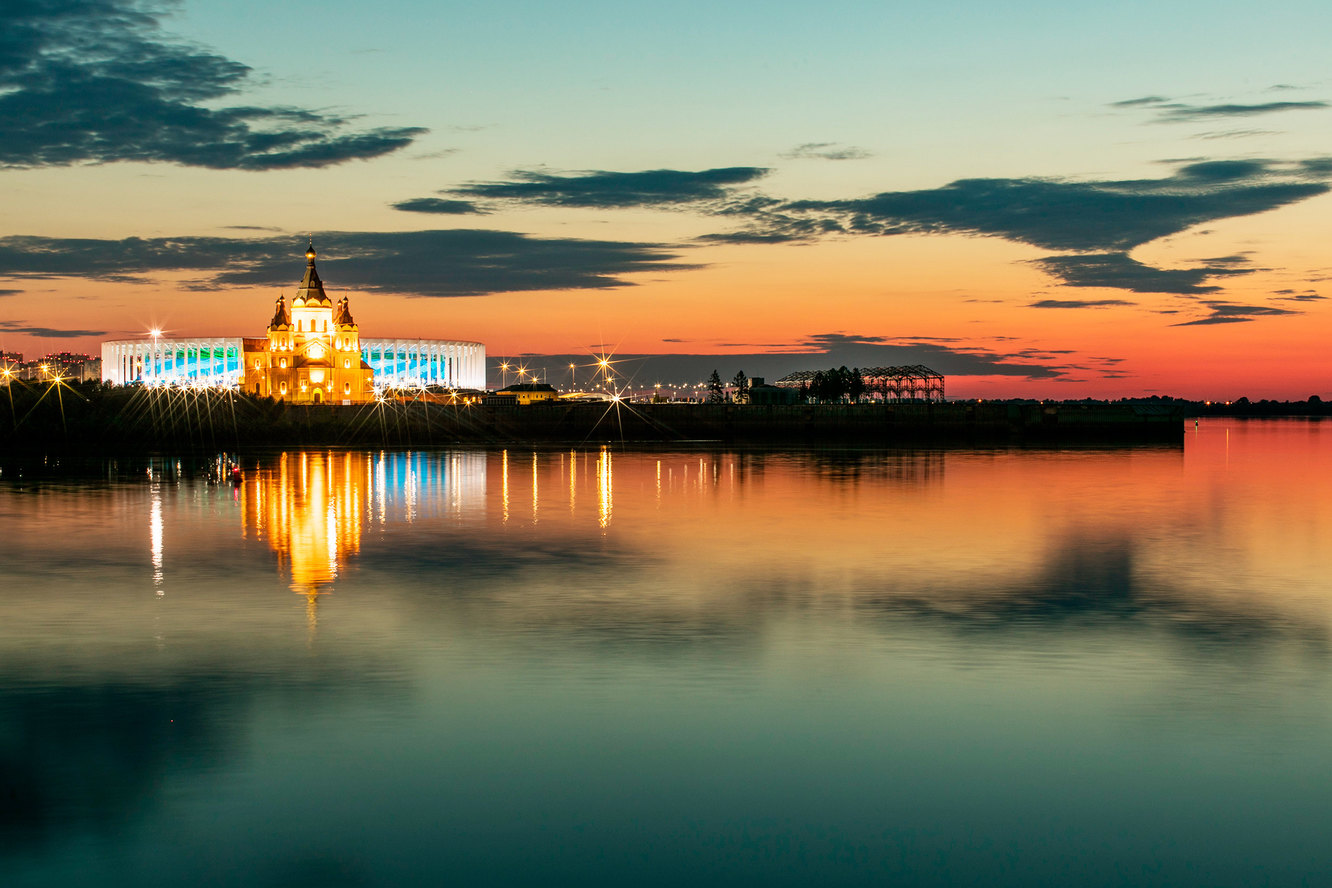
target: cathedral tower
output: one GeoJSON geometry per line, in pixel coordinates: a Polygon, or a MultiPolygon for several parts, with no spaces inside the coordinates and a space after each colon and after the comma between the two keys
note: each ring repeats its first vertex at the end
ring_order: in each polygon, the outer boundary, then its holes
{"type": "Polygon", "coordinates": [[[280,295],[265,339],[246,339],[245,344],[245,390],[297,404],[348,404],[363,403],[374,399],[372,369],[362,360],[358,328],[351,316],[349,301],[345,296],[335,305],[326,293],[315,264],[316,252],[311,241],[306,253],[307,268],[289,310],[280,295]]]}

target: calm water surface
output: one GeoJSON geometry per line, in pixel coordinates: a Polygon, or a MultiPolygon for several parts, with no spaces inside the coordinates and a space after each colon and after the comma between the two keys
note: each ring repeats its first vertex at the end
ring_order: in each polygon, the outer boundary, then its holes
{"type": "Polygon", "coordinates": [[[1332,673],[1327,552],[1332,533],[1332,422],[1204,421],[1181,448],[844,454],[590,451],[301,452],[245,460],[245,482],[235,490],[174,461],[123,462],[77,477],[7,470],[0,479],[0,878],[5,886],[698,885],[1305,885],[1332,879],[1332,673]]]}

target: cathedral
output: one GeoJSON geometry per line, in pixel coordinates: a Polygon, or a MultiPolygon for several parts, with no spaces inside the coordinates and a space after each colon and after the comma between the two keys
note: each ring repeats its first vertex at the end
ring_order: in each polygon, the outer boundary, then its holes
{"type": "Polygon", "coordinates": [[[243,339],[243,390],[297,404],[356,404],[374,400],[372,367],[363,360],[359,333],[345,296],[335,305],[326,294],[315,265],[316,254],[312,242],[306,251],[307,264],[304,276],[289,309],[280,295],[265,338],[243,339]]]}

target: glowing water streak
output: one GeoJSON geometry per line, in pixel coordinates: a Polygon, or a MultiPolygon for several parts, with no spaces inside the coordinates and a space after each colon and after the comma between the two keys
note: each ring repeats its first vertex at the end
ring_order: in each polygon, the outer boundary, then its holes
{"type": "Polygon", "coordinates": [[[150,541],[151,561],[153,569],[153,584],[157,597],[165,596],[163,587],[164,578],[164,563],[162,503],[160,487],[154,483],[152,494],[150,517],[150,541]]]}
{"type": "Polygon", "coordinates": [[[598,522],[601,529],[606,529],[611,522],[613,513],[613,485],[612,454],[608,448],[602,448],[597,463],[598,491],[598,522]]]}
{"type": "Polygon", "coordinates": [[[509,488],[508,465],[508,453],[506,449],[502,453],[502,475],[501,494],[502,516],[502,523],[508,524],[509,516],[509,488]]]}

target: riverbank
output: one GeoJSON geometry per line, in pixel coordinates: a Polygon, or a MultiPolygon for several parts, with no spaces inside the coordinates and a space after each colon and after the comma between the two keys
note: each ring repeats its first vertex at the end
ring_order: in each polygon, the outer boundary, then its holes
{"type": "Polygon", "coordinates": [[[1175,443],[1183,440],[1183,406],[1087,403],[1001,403],[766,405],[663,403],[543,403],[528,405],[451,405],[390,401],[358,406],[293,406],[232,391],[117,388],[94,385],[18,389],[0,402],[0,449],[12,452],[57,451],[104,452],[211,451],[270,446],[416,446],[537,444],[566,445],[609,443],[678,444],[704,441],[739,446],[874,446],[878,447],[1035,445],[1074,443],[1175,443]]]}

